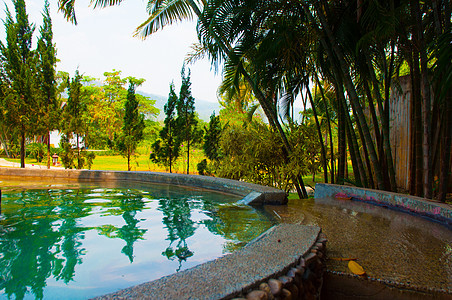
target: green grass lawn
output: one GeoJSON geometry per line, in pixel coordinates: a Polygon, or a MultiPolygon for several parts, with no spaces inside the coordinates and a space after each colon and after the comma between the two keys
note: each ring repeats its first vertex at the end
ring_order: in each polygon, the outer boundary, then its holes
{"type": "MultiPolygon", "coordinates": [[[[92,170],[108,170],[127,171],[127,158],[120,155],[97,155],[91,167],[92,170]]],[[[131,159],[131,171],[138,171],[169,172],[169,170],[164,167],[154,163],[149,158],[149,154],[143,154],[148,153],[148,149],[143,148],[138,150],[142,153],[131,159]]],[[[190,174],[198,174],[197,169],[197,164],[205,157],[202,150],[197,149],[191,150],[190,161],[190,174]]],[[[307,175],[302,177],[306,187],[310,187],[315,188],[315,184],[324,182],[323,173],[317,173],[314,181],[312,174],[307,175]]],[[[186,152],[183,152],[183,154],[174,164],[172,169],[173,173],[186,173],[186,152]]],[[[46,161],[39,163],[35,159],[27,158],[25,160],[26,164],[32,164],[46,166],[46,161]]],[[[289,193],[289,199],[298,199],[298,195],[295,193],[289,193]]],[[[6,159],[8,160],[20,164],[20,159],[6,159]]],[[[349,164],[349,173],[350,175],[354,172],[349,164]]]]}
{"type": "MultiPolygon", "coordinates": [[[[127,171],[127,158],[120,155],[96,155],[90,170],[110,170],[127,171]]],[[[131,159],[131,171],[143,171],[166,172],[170,172],[164,167],[152,162],[149,158],[149,154],[139,154],[131,159]]],[[[197,174],[197,164],[205,157],[202,150],[196,149],[190,151],[190,174],[197,174]]],[[[187,162],[186,153],[185,151],[180,154],[182,154],[174,164],[171,170],[175,173],[185,173],[187,168],[187,162]]],[[[46,166],[47,164],[46,160],[38,163],[36,159],[26,158],[24,163],[30,164],[46,166]]],[[[6,160],[20,164],[20,159],[18,158],[13,159],[5,158],[6,160]]],[[[148,152],[142,149],[141,148],[142,152],[148,152]]]]}

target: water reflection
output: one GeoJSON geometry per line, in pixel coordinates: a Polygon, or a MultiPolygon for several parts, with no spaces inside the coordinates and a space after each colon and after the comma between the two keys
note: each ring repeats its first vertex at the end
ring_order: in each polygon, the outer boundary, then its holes
{"type": "Polygon", "coordinates": [[[75,272],[75,266],[81,263],[83,232],[87,229],[78,226],[76,219],[82,216],[88,212],[80,206],[80,200],[77,195],[61,198],[61,194],[50,191],[23,191],[15,195],[3,194],[3,214],[4,218],[1,222],[0,239],[0,252],[2,257],[0,267],[0,288],[9,297],[13,296],[17,299],[22,299],[29,290],[36,298],[42,299],[44,295],[44,289],[47,277],[52,276],[67,283],[72,280],[75,272]],[[17,197],[13,205],[9,205],[9,199],[17,197]],[[31,199],[35,199],[33,204],[31,199]]]}
{"type": "Polygon", "coordinates": [[[133,251],[133,245],[138,240],[142,240],[144,235],[147,231],[147,229],[140,229],[138,225],[140,221],[135,218],[137,213],[143,210],[145,206],[145,202],[141,193],[133,192],[129,190],[125,190],[121,192],[110,193],[117,196],[113,198],[111,202],[107,204],[97,203],[98,205],[112,207],[115,209],[109,211],[110,214],[115,215],[121,215],[125,223],[121,228],[111,225],[104,225],[98,228],[99,233],[110,238],[118,238],[123,240],[127,243],[120,252],[126,255],[132,264],[134,258],[133,251]]]}
{"type": "Polygon", "coordinates": [[[0,220],[0,297],[21,299],[32,296],[37,299],[59,297],[51,292],[70,286],[73,298],[88,298],[153,279],[148,273],[140,278],[118,284],[122,278],[130,278],[141,272],[157,272],[156,278],[181,269],[192,258],[191,266],[240,247],[273,225],[260,211],[232,205],[237,199],[218,194],[202,197],[203,191],[170,188],[166,186],[154,186],[148,190],[107,188],[82,188],[70,190],[29,190],[3,193],[3,216],[0,220]],[[137,246],[142,242],[147,247],[160,247],[161,259],[179,262],[177,268],[168,270],[158,258],[148,256],[152,249],[143,249],[137,246]],[[211,245],[212,253],[205,257],[196,257],[196,253],[205,253],[206,249],[200,247],[197,236],[204,236],[211,245]],[[112,283],[95,282],[103,288],[92,287],[93,283],[83,275],[113,277],[112,283]],[[212,238],[205,235],[195,235],[197,231],[206,231],[221,238],[218,246],[211,242],[212,238]],[[139,269],[131,269],[122,263],[115,252],[127,259],[129,265],[139,269]],[[154,243],[155,236],[167,231],[162,237],[156,236],[163,241],[154,243]],[[99,258],[113,260],[99,263],[99,258]],[[219,254],[215,254],[215,247],[220,247],[219,254]],[[102,237],[100,241],[94,241],[95,236],[102,237]],[[103,269],[113,270],[112,275],[103,269]],[[134,252],[141,250],[141,255],[134,252]]]}
{"type": "Polygon", "coordinates": [[[170,241],[170,244],[162,254],[170,260],[177,258],[179,265],[176,271],[178,272],[182,266],[182,261],[186,261],[187,258],[191,257],[194,253],[189,250],[186,240],[194,234],[197,225],[191,218],[191,209],[187,200],[183,198],[175,200],[167,199],[163,199],[159,200],[159,210],[161,210],[164,216],[162,221],[169,234],[166,239],[170,241]],[[173,250],[173,244],[175,245],[173,250]]]}

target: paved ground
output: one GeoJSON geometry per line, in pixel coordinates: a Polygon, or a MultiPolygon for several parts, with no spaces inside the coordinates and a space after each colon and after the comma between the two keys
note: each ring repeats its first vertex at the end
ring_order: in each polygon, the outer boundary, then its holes
{"type": "MultiPolygon", "coordinates": [[[[2,158],[0,158],[0,167],[15,167],[19,168],[20,167],[20,163],[12,162],[10,162],[2,158]]],[[[25,166],[26,168],[43,169],[47,169],[47,167],[46,166],[31,164],[26,164],[25,166]]],[[[58,167],[51,166],[50,168],[53,169],[62,169],[64,168],[60,166],[58,167]]]]}

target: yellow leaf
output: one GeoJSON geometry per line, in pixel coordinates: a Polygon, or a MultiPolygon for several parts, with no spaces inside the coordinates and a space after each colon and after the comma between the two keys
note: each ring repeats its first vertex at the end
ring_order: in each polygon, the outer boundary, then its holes
{"type": "Polygon", "coordinates": [[[353,273],[361,276],[366,274],[366,273],[362,267],[357,263],[354,261],[352,260],[348,262],[348,267],[351,271],[353,273]]]}

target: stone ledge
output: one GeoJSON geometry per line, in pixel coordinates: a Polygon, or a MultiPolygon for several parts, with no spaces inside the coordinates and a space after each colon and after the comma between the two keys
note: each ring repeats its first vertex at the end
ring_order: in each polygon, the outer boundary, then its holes
{"type": "Polygon", "coordinates": [[[147,172],[109,171],[83,170],[74,170],[60,169],[62,170],[7,168],[0,168],[0,176],[19,176],[30,177],[53,178],[51,179],[59,178],[90,181],[132,181],[143,182],[162,183],[186,186],[192,186],[209,189],[232,194],[244,197],[241,202],[248,205],[281,204],[286,204],[288,200],[287,195],[284,191],[269,187],[228,179],[205,176],[169,173],[147,172]]]}
{"type": "Polygon", "coordinates": [[[429,218],[444,224],[447,226],[452,228],[452,206],[442,203],[431,201],[427,199],[414,196],[384,191],[362,188],[339,185],[331,184],[317,183],[315,190],[315,198],[332,197],[340,197],[338,198],[348,197],[353,200],[365,202],[394,209],[405,212],[429,218]]]}
{"type": "Polygon", "coordinates": [[[242,297],[264,288],[270,284],[275,286],[275,299],[286,299],[288,288],[298,281],[297,291],[304,286],[310,293],[317,294],[320,288],[323,271],[323,260],[326,240],[320,236],[320,228],[315,226],[305,226],[294,224],[282,224],[272,228],[251,242],[242,249],[214,260],[184,271],[159,279],[96,298],[101,299],[230,299],[236,297],[242,297]]]}

